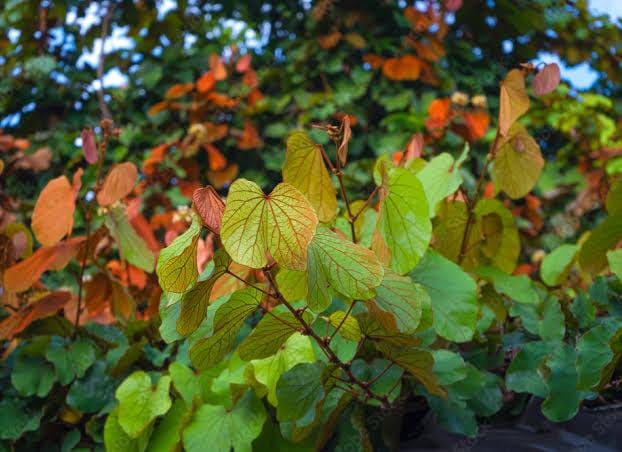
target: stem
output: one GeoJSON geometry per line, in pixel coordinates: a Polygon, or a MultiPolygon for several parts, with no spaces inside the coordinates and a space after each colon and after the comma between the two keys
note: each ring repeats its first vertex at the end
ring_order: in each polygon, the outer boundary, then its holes
{"type": "Polygon", "coordinates": [[[100,53],[99,53],[97,69],[97,77],[99,82],[99,86],[97,90],[97,94],[102,117],[109,120],[112,117],[105,101],[105,96],[103,84],[103,77],[105,62],[105,55],[104,50],[106,41],[108,36],[109,24],[115,9],[116,4],[112,1],[107,4],[107,10],[102,20],[101,39],[100,53]]]}
{"type": "Polygon", "coordinates": [[[293,314],[304,329],[304,334],[313,338],[321,349],[324,351],[330,361],[342,369],[351,385],[355,385],[362,389],[366,397],[379,401],[383,407],[388,408],[390,404],[386,396],[380,396],[371,391],[366,383],[359,380],[353,373],[349,363],[344,363],[329,346],[329,341],[320,337],[304,319],[301,312],[293,307],[282,295],[278,289],[275,281],[272,275],[268,269],[264,268],[263,272],[271,287],[274,293],[273,297],[285,305],[288,310],[293,314]]]}
{"type": "Polygon", "coordinates": [[[350,306],[342,319],[338,325],[335,329],[335,330],[330,337],[328,341],[330,343],[334,337],[343,325],[350,314],[354,306],[357,302],[359,300],[353,300],[350,306]]]}
{"type": "Polygon", "coordinates": [[[379,186],[376,186],[370,195],[369,195],[364,204],[358,211],[351,219],[351,222],[354,223],[359,217],[367,207],[368,207],[372,200],[379,190],[379,186]]]}
{"type": "Polygon", "coordinates": [[[499,130],[498,128],[495,137],[487,156],[485,164],[481,172],[476,185],[474,196],[472,200],[469,201],[465,191],[464,194],[468,210],[468,214],[464,232],[461,242],[460,251],[458,258],[458,264],[462,263],[465,256],[466,256],[469,237],[471,231],[475,213],[474,210],[481,197],[481,191],[487,170],[490,164],[495,158],[500,136],[499,130]]]}
{"type": "Polygon", "coordinates": [[[393,362],[390,362],[388,366],[382,371],[366,383],[370,386],[382,377],[394,364],[393,362]]]}
{"type": "Polygon", "coordinates": [[[230,275],[249,286],[261,292],[267,296],[272,297],[273,295],[255,284],[248,281],[236,274],[227,269],[226,273],[230,275]]]}

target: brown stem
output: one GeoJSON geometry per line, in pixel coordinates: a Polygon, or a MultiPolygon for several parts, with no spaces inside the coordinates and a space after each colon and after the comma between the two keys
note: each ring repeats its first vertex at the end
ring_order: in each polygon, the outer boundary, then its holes
{"type": "Polygon", "coordinates": [[[105,44],[108,37],[108,32],[112,16],[116,5],[114,1],[107,2],[107,10],[102,20],[101,39],[100,53],[99,53],[97,69],[97,76],[99,83],[97,94],[102,117],[106,119],[111,119],[112,117],[105,101],[105,94],[103,84],[103,78],[105,63],[105,44]]]}
{"type": "Polygon", "coordinates": [[[346,312],[344,316],[338,325],[335,329],[335,330],[330,337],[328,342],[330,343],[334,337],[343,325],[350,314],[354,306],[357,302],[359,300],[353,300],[350,306],[346,312]]]}
{"type": "Polygon", "coordinates": [[[485,164],[481,172],[477,182],[473,199],[469,201],[465,191],[464,194],[468,211],[467,220],[461,242],[460,249],[460,253],[458,257],[458,264],[462,263],[465,256],[466,256],[469,238],[471,232],[476,206],[481,196],[481,191],[486,174],[490,163],[494,160],[496,153],[500,137],[499,129],[498,129],[486,159],[485,164]]]}
{"type": "Polygon", "coordinates": [[[232,276],[247,285],[261,292],[267,296],[272,297],[273,295],[255,284],[250,282],[236,274],[227,269],[226,273],[232,276]]]}
{"type": "Polygon", "coordinates": [[[372,200],[379,190],[380,186],[376,186],[370,195],[369,195],[364,204],[351,219],[351,222],[354,223],[359,217],[367,207],[368,207],[372,200]]]}
{"type": "Polygon", "coordinates": [[[342,370],[347,377],[349,384],[357,386],[363,391],[366,397],[379,401],[383,407],[388,408],[390,404],[386,396],[379,396],[369,389],[368,385],[358,379],[353,373],[349,364],[342,361],[335,353],[329,345],[329,340],[320,337],[305,320],[302,315],[301,311],[295,309],[281,294],[272,275],[269,270],[264,268],[263,272],[274,293],[274,297],[280,302],[285,305],[288,310],[294,315],[303,328],[305,334],[313,338],[321,349],[325,352],[329,360],[342,370]]]}

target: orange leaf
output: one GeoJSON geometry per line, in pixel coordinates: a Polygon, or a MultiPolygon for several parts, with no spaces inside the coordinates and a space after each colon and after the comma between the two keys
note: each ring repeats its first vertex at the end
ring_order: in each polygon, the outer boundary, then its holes
{"type": "Polygon", "coordinates": [[[250,67],[252,58],[253,57],[249,54],[245,54],[237,61],[236,66],[236,71],[242,73],[246,72],[250,67]]]}
{"type": "Polygon", "coordinates": [[[16,169],[22,169],[31,170],[35,172],[40,172],[48,169],[52,158],[52,152],[49,147],[42,147],[36,151],[32,154],[24,156],[15,161],[13,167],[16,169]]]}
{"type": "Polygon", "coordinates": [[[214,75],[215,80],[222,80],[226,79],[227,75],[227,71],[223,63],[221,58],[216,54],[211,54],[209,57],[209,66],[214,75]]]}
{"type": "Polygon", "coordinates": [[[480,139],[484,137],[489,126],[490,118],[487,112],[483,111],[473,111],[469,112],[463,112],[463,118],[467,127],[469,131],[469,135],[470,141],[475,141],[480,139]]]}
{"type": "Polygon", "coordinates": [[[223,154],[213,145],[209,143],[205,143],[204,148],[208,154],[208,160],[210,169],[217,171],[224,169],[226,167],[227,161],[223,154]]]}
{"type": "Polygon", "coordinates": [[[118,278],[123,286],[131,285],[136,287],[141,290],[145,288],[147,281],[146,273],[141,269],[132,265],[127,263],[123,264],[117,260],[110,260],[106,266],[114,276],[118,278]]]}
{"type": "Polygon", "coordinates": [[[325,49],[330,49],[336,46],[342,38],[342,34],[338,31],[333,32],[326,35],[320,36],[317,38],[320,46],[325,49]]]}
{"type": "Polygon", "coordinates": [[[363,57],[363,61],[371,66],[372,69],[376,69],[380,68],[383,64],[385,60],[381,56],[374,54],[365,54],[363,57]]]}
{"type": "Polygon", "coordinates": [[[132,226],[152,251],[159,251],[161,247],[159,242],[156,238],[150,224],[141,212],[141,198],[135,198],[129,202],[126,208],[126,214],[132,226]]]}
{"type": "Polygon", "coordinates": [[[192,196],[195,190],[201,188],[201,183],[195,180],[187,181],[189,180],[179,180],[177,184],[183,196],[192,201],[192,196]]]}
{"type": "Polygon", "coordinates": [[[190,83],[176,84],[170,87],[165,94],[165,98],[169,99],[173,99],[178,98],[188,93],[193,90],[194,86],[194,82],[188,82],[190,83]]]}
{"type": "Polygon", "coordinates": [[[229,185],[237,176],[239,172],[239,166],[235,163],[231,163],[228,167],[221,171],[208,171],[207,177],[211,185],[213,185],[216,189],[220,189],[224,187],[229,185]]]}
{"type": "Polygon", "coordinates": [[[73,225],[73,219],[75,208],[75,198],[73,189],[66,176],[61,176],[50,181],[43,190],[37,200],[32,217],[32,229],[39,242],[45,246],[51,246],[56,244],[66,235],[70,235],[73,225]]]}
{"type": "Polygon", "coordinates": [[[228,124],[218,124],[207,122],[203,124],[205,128],[206,132],[206,141],[210,143],[217,141],[223,138],[227,135],[228,129],[228,124]]]}
{"type": "Polygon", "coordinates": [[[108,276],[103,273],[97,273],[88,281],[84,283],[85,295],[84,299],[85,303],[85,306],[91,315],[96,315],[103,311],[106,306],[110,303],[112,292],[111,282],[108,276]]]}
{"type": "Polygon", "coordinates": [[[428,108],[428,117],[425,123],[427,129],[430,130],[440,129],[445,127],[451,116],[451,102],[449,98],[443,98],[441,99],[436,99],[431,102],[428,108]]]}
{"type": "Polygon", "coordinates": [[[27,150],[30,146],[30,141],[26,139],[15,139],[12,146],[19,150],[23,151],[27,150]]]}
{"type": "Polygon", "coordinates": [[[421,72],[421,62],[417,57],[410,55],[406,55],[398,58],[390,58],[385,61],[382,67],[384,75],[390,79],[400,81],[409,80],[413,81],[418,79],[421,72]]]}
{"type": "Polygon", "coordinates": [[[197,211],[202,219],[204,225],[214,232],[220,234],[221,219],[225,208],[225,204],[216,191],[212,186],[208,186],[197,190],[193,194],[192,198],[197,211]]]}
{"type": "Polygon", "coordinates": [[[161,144],[152,149],[149,155],[143,162],[142,168],[144,173],[150,175],[155,171],[155,167],[163,160],[169,147],[169,144],[161,144]]]}
{"type": "Polygon", "coordinates": [[[258,77],[255,71],[251,69],[244,74],[243,79],[243,83],[252,88],[256,87],[258,84],[258,77]]]}
{"type": "Polygon", "coordinates": [[[149,116],[154,116],[168,108],[169,104],[167,101],[162,101],[155,104],[149,108],[147,112],[149,116]]]}
{"type": "Polygon", "coordinates": [[[215,81],[214,72],[208,71],[201,76],[197,81],[196,84],[198,92],[203,93],[210,91],[214,88],[216,80],[215,81]]]}
{"type": "Polygon", "coordinates": [[[97,200],[100,205],[104,206],[108,206],[122,199],[130,193],[136,183],[138,174],[136,166],[130,162],[125,162],[114,166],[108,174],[101,189],[97,195],[97,200]]]}
{"type": "Polygon", "coordinates": [[[530,101],[525,88],[525,81],[523,73],[519,69],[514,69],[509,72],[501,83],[500,91],[499,126],[499,131],[502,136],[506,136],[512,126],[520,116],[527,112],[530,105],[530,101]]]}
{"type": "Polygon", "coordinates": [[[82,168],[78,168],[74,174],[72,180],[72,190],[75,198],[76,197],[77,197],[81,188],[82,184],[82,178],[84,171],[82,168]]]}
{"type": "Polygon", "coordinates": [[[210,92],[207,97],[207,101],[211,102],[218,107],[228,109],[234,108],[237,105],[238,101],[227,96],[226,95],[214,92],[210,92]]]}
{"type": "Polygon", "coordinates": [[[257,89],[253,89],[248,95],[247,97],[247,101],[250,106],[253,106],[258,102],[264,98],[264,96],[261,91],[257,89]]]}
{"type": "Polygon", "coordinates": [[[33,321],[50,316],[65,306],[71,297],[71,293],[67,291],[53,292],[26,305],[12,315],[0,322],[0,339],[10,339],[30,325],[33,321]]]}
{"type": "Polygon", "coordinates": [[[257,130],[254,126],[250,120],[245,120],[244,128],[241,135],[237,141],[237,147],[241,149],[246,150],[256,148],[261,146],[262,142],[257,130]]]}

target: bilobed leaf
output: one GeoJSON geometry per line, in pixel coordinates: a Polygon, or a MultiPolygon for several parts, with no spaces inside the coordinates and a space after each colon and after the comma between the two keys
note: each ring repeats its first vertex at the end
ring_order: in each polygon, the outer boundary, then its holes
{"type": "Polygon", "coordinates": [[[44,412],[41,407],[37,412],[27,405],[28,399],[15,399],[6,397],[0,403],[0,439],[7,440],[16,440],[21,437],[24,433],[37,430],[39,427],[41,418],[44,412]]]}
{"type": "MultiPolygon", "coordinates": [[[[259,323],[253,330],[251,334],[244,339],[238,348],[238,352],[241,358],[247,361],[266,358],[275,354],[291,335],[301,330],[301,324],[291,312],[277,312],[273,311],[273,315],[266,314],[259,323]]],[[[308,312],[304,312],[303,317],[308,323],[312,320],[311,316],[308,312]]]]}
{"type": "MultiPolygon", "coordinates": [[[[149,443],[146,449],[150,452],[169,452],[177,450],[181,450],[182,442],[182,434],[183,430],[189,422],[193,413],[188,408],[185,402],[180,399],[176,399],[171,408],[154,430],[149,439],[149,443]]],[[[123,450],[119,452],[130,452],[127,450],[123,450]]]]}
{"type": "Polygon", "coordinates": [[[578,247],[577,245],[565,244],[556,248],[550,253],[544,257],[541,264],[540,271],[541,277],[545,284],[549,286],[555,286],[561,284],[568,274],[574,262],[578,247]]]}
{"type": "Polygon", "coordinates": [[[423,187],[415,175],[403,168],[396,168],[390,174],[387,181],[388,192],[382,202],[379,218],[378,229],[391,253],[391,268],[399,274],[407,273],[415,267],[427,249],[431,238],[432,227],[430,222],[428,202],[423,187]]]}
{"type": "Polygon", "coordinates": [[[495,156],[492,172],[492,177],[495,185],[513,199],[522,198],[534,187],[540,176],[544,164],[539,145],[520,124],[515,123],[509,131],[507,138],[503,140],[495,156]]]}
{"type": "Polygon", "coordinates": [[[329,306],[331,298],[330,289],[351,299],[367,299],[373,296],[375,288],[382,282],[383,268],[373,252],[342,238],[325,227],[319,226],[308,250],[308,302],[311,309],[316,312],[321,312],[329,306]]]}
{"type": "Polygon", "coordinates": [[[323,362],[318,361],[311,363],[302,363],[298,364],[281,375],[276,387],[276,395],[278,400],[277,413],[279,422],[295,421],[297,427],[304,427],[313,423],[317,414],[317,407],[323,400],[326,394],[323,385],[326,366],[323,362]]]}
{"type": "Polygon", "coordinates": [[[577,354],[576,366],[578,373],[578,388],[586,391],[591,390],[602,383],[606,383],[610,377],[605,371],[614,358],[617,353],[619,358],[619,345],[613,345],[612,342],[620,332],[622,327],[622,323],[619,319],[611,318],[592,328],[580,337],[576,344],[577,354]]]}
{"type": "Polygon", "coordinates": [[[390,360],[394,362],[416,377],[419,382],[424,386],[429,393],[443,398],[446,394],[445,390],[440,385],[437,376],[433,371],[434,363],[434,359],[431,353],[422,349],[397,347],[385,342],[376,343],[376,348],[390,360]]]}
{"type": "Polygon", "coordinates": [[[286,183],[278,184],[270,195],[265,195],[256,184],[245,179],[238,179],[231,185],[221,226],[221,238],[225,248],[234,261],[252,268],[261,268],[267,264],[266,252],[270,252],[275,261],[284,267],[295,270],[302,270],[306,269],[307,248],[315,232],[318,220],[311,204],[294,186],[286,183]]]}
{"type": "MultiPolygon", "coordinates": [[[[480,244],[474,248],[479,251],[477,259],[478,265],[486,265],[493,266],[507,273],[512,273],[515,269],[520,251],[520,241],[515,219],[511,212],[498,199],[484,199],[477,203],[475,210],[478,226],[474,230],[480,233],[480,244]],[[489,229],[490,223],[494,223],[494,227],[489,229]],[[492,215],[493,222],[488,221],[492,215]]],[[[473,267],[464,266],[468,269],[473,267]]]]}
{"type": "Polygon", "coordinates": [[[169,391],[171,380],[170,376],[161,376],[154,389],[149,375],[142,371],[136,371],[123,381],[116,391],[116,397],[119,402],[118,421],[123,430],[132,438],[138,438],[155,418],[166,413],[171,406],[169,391]]]}
{"type": "Polygon", "coordinates": [[[260,434],[266,419],[265,409],[261,401],[257,398],[252,390],[248,390],[231,410],[223,406],[205,404],[199,407],[188,426],[184,429],[183,436],[184,449],[189,452],[202,452],[208,449],[212,452],[229,452],[233,449],[237,452],[250,452],[252,448],[251,444],[260,434]]]}
{"type": "Polygon", "coordinates": [[[232,349],[239,331],[247,317],[256,310],[263,295],[260,291],[251,287],[236,291],[226,302],[219,306],[214,316],[211,336],[196,341],[191,347],[189,352],[190,358],[194,366],[199,369],[205,369],[219,362],[232,349]]]}
{"type": "Polygon", "coordinates": [[[23,355],[16,359],[11,375],[11,382],[14,388],[23,396],[32,396],[43,397],[47,396],[56,380],[54,368],[51,364],[38,357],[30,357],[23,355]]]}
{"type": "Polygon", "coordinates": [[[374,300],[370,302],[375,306],[369,310],[385,328],[390,331],[399,331],[403,333],[411,333],[415,331],[420,321],[422,310],[422,298],[430,298],[422,286],[413,282],[410,277],[398,275],[387,270],[385,270],[384,278],[380,286],[376,288],[376,295],[374,300]]]}
{"type": "Polygon", "coordinates": [[[499,130],[502,136],[507,136],[510,129],[519,117],[526,113],[529,108],[530,103],[528,95],[525,88],[525,81],[523,73],[519,69],[514,69],[509,72],[501,83],[500,90],[499,130]]]}
{"type": "Polygon", "coordinates": [[[355,317],[348,315],[343,311],[334,311],[329,317],[329,321],[335,328],[339,328],[339,334],[345,339],[357,342],[361,340],[361,332],[359,324],[355,317]]]}
{"type": "Polygon", "coordinates": [[[275,354],[267,358],[250,361],[254,371],[254,376],[256,380],[267,388],[268,392],[267,399],[273,406],[277,406],[276,387],[280,376],[297,364],[305,362],[316,362],[316,357],[309,337],[294,332],[278,350],[275,354]]]}
{"type": "Polygon", "coordinates": [[[337,210],[336,192],[333,186],[318,145],[314,143],[306,133],[301,131],[296,131],[287,138],[287,149],[283,171],[283,181],[294,186],[307,198],[314,208],[320,221],[329,222],[335,217],[337,210]]]}
{"type": "Polygon", "coordinates": [[[51,246],[55,245],[64,237],[71,234],[74,219],[73,219],[75,208],[75,196],[71,185],[68,179],[64,175],[53,179],[46,185],[40,194],[35,205],[32,215],[32,228],[36,237],[43,246],[51,246]]]}
{"type": "Polygon", "coordinates": [[[525,275],[510,275],[499,270],[493,267],[479,267],[476,271],[479,276],[493,283],[496,291],[507,296],[512,299],[520,303],[535,305],[539,303],[540,299],[529,277],[525,275]]]}
{"type": "Polygon", "coordinates": [[[436,214],[436,208],[439,202],[456,191],[462,182],[462,178],[459,172],[459,165],[449,153],[441,153],[430,160],[423,169],[415,174],[423,186],[429,205],[429,215],[432,219],[436,214]]]}
{"type": "Polygon", "coordinates": [[[204,319],[206,315],[207,308],[209,304],[212,289],[217,280],[227,271],[230,259],[224,250],[220,249],[215,253],[214,260],[215,265],[212,274],[206,279],[199,281],[190,289],[184,293],[180,301],[181,305],[181,311],[176,323],[176,328],[179,333],[185,336],[196,330],[204,319]]]}
{"type": "Polygon", "coordinates": [[[46,354],[46,359],[54,364],[58,380],[61,384],[66,385],[72,381],[75,377],[81,378],[92,364],[95,362],[95,349],[92,343],[88,340],[79,338],[76,340],[68,343],[62,338],[55,336],[51,338],[46,354]]]}
{"type": "Polygon", "coordinates": [[[197,211],[203,222],[206,227],[217,234],[220,234],[221,222],[225,208],[225,204],[216,191],[212,186],[206,186],[208,187],[198,189],[194,191],[192,198],[197,211]]]}
{"type": "Polygon", "coordinates": [[[559,67],[555,62],[550,64],[546,64],[535,76],[532,82],[532,86],[536,95],[540,96],[545,95],[555,90],[555,88],[560,84],[561,75],[559,67]]]}
{"type": "Polygon", "coordinates": [[[607,251],[613,249],[618,242],[622,239],[622,213],[617,214],[609,217],[594,229],[587,240],[583,243],[579,252],[579,264],[583,270],[592,274],[596,274],[605,269],[607,265],[607,251]]]}
{"type": "Polygon", "coordinates": [[[131,264],[148,272],[152,272],[155,265],[155,256],[146,243],[138,234],[127,218],[125,210],[122,206],[117,206],[109,210],[105,218],[105,224],[117,244],[121,258],[126,260],[131,264]]]}
{"type": "Polygon", "coordinates": [[[124,162],[113,167],[105,178],[103,185],[97,196],[98,203],[102,206],[108,206],[122,199],[130,193],[136,183],[138,175],[136,166],[130,162],[124,162]]]}
{"type": "Polygon", "coordinates": [[[577,390],[578,376],[577,370],[575,366],[576,354],[575,348],[567,344],[562,343],[555,347],[552,347],[550,356],[546,361],[546,366],[549,372],[546,382],[549,392],[541,407],[543,414],[549,419],[556,422],[566,421],[573,417],[577,412],[581,401],[585,394],[584,392],[577,390]]]}
{"type": "Polygon", "coordinates": [[[549,296],[544,302],[542,310],[542,319],[539,325],[539,333],[541,338],[545,340],[558,341],[562,341],[564,337],[566,329],[565,324],[565,318],[561,308],[559,300],[553,296],[549,296]]]}
{"type": "Polygon", "coordinates": [[[505,378],[507,389],[512,391],[528,393],[545,398],[548,394],[548,389],[544,380],[544,376],[540,369],[544,361],[551,349],[551,344],[544,342],[530,342],[523,345],[521,349],[516,355],[508,367],[505,378]]]}
{"type": "Polygon", "coordinates": [[[138,438],[132,438],[126,433],[119,423],[118,418],[118,407],[115,407],[108,415],[104,426],[103,437],[106,450],[112,452],[143,452],[147,445],[146,441],[141,441],[142,437],[138,438]]]}
{"type": "Polygon", "coordinates": [[[433,252],[428,252],[422,261],[411,274],[412,279],[423,286],[431,298],[432,304],[434,328],[439,335],[449,340],[457,342],[465,342],[471,339],[476,327],[478,308],[476,291],[477,287],[473,279],[454,263],[433,252]]]}
{"type": "Polygon", "coordinates": [[[197,245],[201,230],[201,221],[197,215],[193,215],[193,220],[191,225],[184,233],[179,236],[167,247],[161,251],[158,260],[156,271],[162,291],[169,292],[182,293],[198,278],[197,257],[197,245]]]}

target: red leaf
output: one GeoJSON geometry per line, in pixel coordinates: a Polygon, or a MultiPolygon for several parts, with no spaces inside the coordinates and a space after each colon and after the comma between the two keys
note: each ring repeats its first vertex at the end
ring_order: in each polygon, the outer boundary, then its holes
{"type": "Polygon", "coordinates": [[[225,204],[212,186],[208,186],[197,190],[193,194],[192,198],[197,211],[203,221],[203,224],[211,230],[218,234],[220,233],[221,220],[225,208],[225,204]]]}
{"type": "Polygon", "coordinates": [[[537,73],[532,82],[532,86],[536,95],[540,96],[545,95],[553,91],[559,85],[561,76],[559,67],[555,62],[547,65],[537,73]]]}
{"type": "Polygon", "coordinates": [[[132,163],[126,162],[114,166],[107,176],[105,180],[102,188],[97,195],[97,200],[100,205],[107,206],[112,204],[120,200],[129,194],[132,190],[136,182],[138,174],[136,166],[132,163]]]}
{"type": "Polygon", "coordinates": [[[12,315],[0,322],[0,339],[10,339],[15,335],[22,331],[34,321],[38,319],[50,316],[65,306],[71,297],[71,293],[67,291],[53,292],[41,298],[26,305],[12,315]]]}
{"type": "Polygon", "coordinates": [[[97,162],[98,158],[98,153],[97,146],[94,133],[91,127],[85,127],[82,132],[81,136],[82,142],[82,148],[84,156],[86,160],[89,164],[93,164],[97,162]]]}
{"type": "Polygon", "coordinates": [[[202,76],[198,79],[196,83],[197,89],[200,93],[204,93],[210,91],[214,88],[216,81],[215,77],[213,72],[209,71],[202,76]]]}
{"type": "Polygon", "coordinates": [[[236,66],[236,71],[242,73],[246,72],[250,67],[252,56],[249,54],[245,54],[237,61],[236,66]]]}

